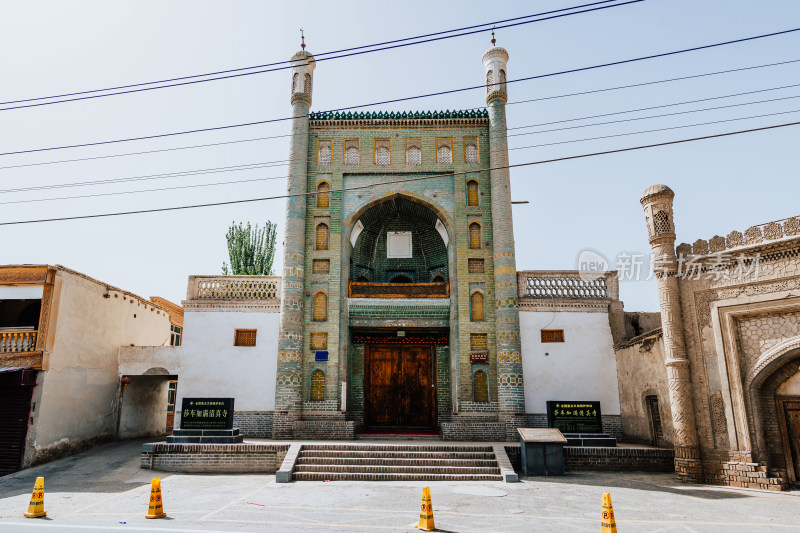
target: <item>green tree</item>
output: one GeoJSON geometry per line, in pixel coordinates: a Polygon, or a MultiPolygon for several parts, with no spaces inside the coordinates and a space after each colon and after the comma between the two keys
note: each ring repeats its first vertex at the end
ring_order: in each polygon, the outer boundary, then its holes
{"type": "Polygon", "coordinates": [[[272,275],[276,234],[276,225],[268,220],[261,230],[257,224],[253,229],[249,221],[245,227],[241,222],[237,225],[233,222],[226,235],[230,264],[223,262],[222,271],[223,275],[272,275]]]}

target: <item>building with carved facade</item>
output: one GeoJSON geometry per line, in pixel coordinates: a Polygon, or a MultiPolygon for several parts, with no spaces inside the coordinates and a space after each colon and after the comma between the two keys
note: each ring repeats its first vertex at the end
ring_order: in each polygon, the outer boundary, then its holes
{"type": "Polygon", "coordinates": [[[624,433],[630,438],[674,445],[676,452],[676,473],[680,479],[726,485],[777,490],[800,480],[800,239],[800,218],[789,218],[714,237],[675,247],[675,224],[672,207],[674,193],[663,184],[648,188],[642,197],[649,237],[656,258],[662,326],[616,346],[624,433]]]}

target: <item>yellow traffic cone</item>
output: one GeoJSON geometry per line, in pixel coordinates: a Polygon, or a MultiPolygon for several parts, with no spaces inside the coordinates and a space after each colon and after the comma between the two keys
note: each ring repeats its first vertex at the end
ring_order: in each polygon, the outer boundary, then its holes
{"type": "Polygon", "coordinates": [[[419,521],[417,529],[424,531],[434,531],[435,529],[430,491],[430,487],[424,487],[423,490],[419,521]]]}
{"type": "Polygon", "coordinates": [[[44,477],[37,477],[29,505],[28,511],[24,513],[24,517],[31,518],[36,518],[46,516],[46,511],[44,511],[43,501],[44,495],[44,477]]]}
{"type": "Polygon", "coordinates": [[[148,510],[148,514],[144,518],[151,519],[162,518],[166,516],[166,514],[163,509],[161,490],[161,478],[153,478],[152,481],[150,498],[148,510]]]}
{"type": "Polygon", "coordinates": [[[610,495],[610,493],[603,493],[601,523],[601,533],[615,533],[617,532],[613,508],[610,495]]]}

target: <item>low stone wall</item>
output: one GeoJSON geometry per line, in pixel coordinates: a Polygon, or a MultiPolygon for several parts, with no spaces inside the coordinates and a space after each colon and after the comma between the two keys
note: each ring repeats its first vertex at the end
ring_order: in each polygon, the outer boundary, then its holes
{"type": "Polygon", "coordinates": [[[318,420],[306,420],[294,421],[294,439],[323,440],[353,440],[355,437],[355,422],[344,420],[329,420],[322,419],[318,420]]]}
{"type": "MultiPolygon", "coordinates": [[[[582,471],[627,471],[660,472],[670,473],[674,472],[674,451],[670,449],[613,447],[565,447],[564,452],[566,470],[571,472],[582,471]]],[[[519,445],[506,445],[505,449],[516,471],[521,472],[521,451],[519,445]]]]}
{"type": "Polygon", "coordinates": [[[440,429],[443,440],[448,441],[506,441],[506,425],[499,422],[445,422],[440,424],[440,429]]]}
{"type": "Polygon", "coordinates": [[[201,473],[275,473],[280,466],[289,448],[289,444],[263,444],[259,443],[223,444],[181,444],[151,443],[142,445],[141,468],[159,471],[201,473]]]}
{"type": "Polygon", "coordinates": [[[273,436],[273,411],[235,411],[233,419],[233,427],[239,428],[240,432],[244,437],[257,438],[264,438],[271,439],[273,436]]]}
{"type": "Polygon", "coordinates": [[[788,488],[787,472],[783,469],[769,469],[766,465],[753,462],[751,452],[729,451],[716,451],[714,452],[704,452],[702,461],[703,481],[708,484],[768,490],[784,490],[788,488]]]}

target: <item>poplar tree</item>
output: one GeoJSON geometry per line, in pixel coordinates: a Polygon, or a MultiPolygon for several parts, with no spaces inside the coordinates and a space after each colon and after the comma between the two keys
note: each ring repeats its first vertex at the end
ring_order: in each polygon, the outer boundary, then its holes
{"type": "Polygon", "coordinates": [[[230,265],[223,261],[222,270],[223,275],[272,275],[276,234],[276,225],[268,220],[264,227],[260,229],[257,223],[253,229],[249,221],[245,227],[241,222],[237,225],[233,221],[226,235],[230,265]]]}

